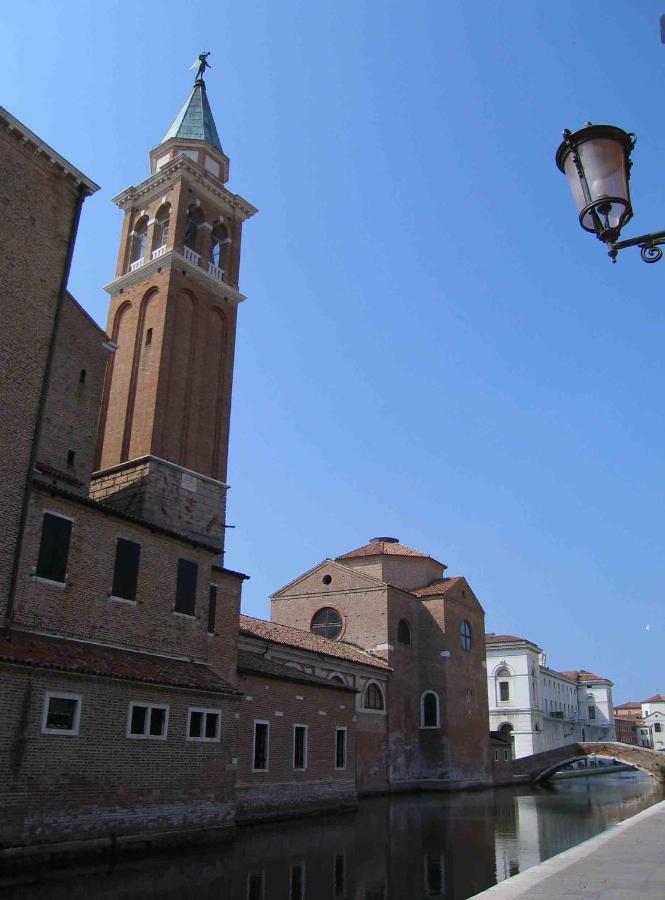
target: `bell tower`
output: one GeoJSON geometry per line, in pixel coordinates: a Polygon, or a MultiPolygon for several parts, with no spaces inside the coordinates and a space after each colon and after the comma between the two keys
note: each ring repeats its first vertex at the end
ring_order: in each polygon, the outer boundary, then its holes
{"type": "Polygon", "coordinates": [[[91,496],[96,500],[223,550],[228,446],[237,308],[244,299],[238,288],[242,224],[258,211],[241,197],[228,191],[229,159],[223,151],[207,96],[204,78],[205,58],[203,54],[194,87],[161,143],[150,152],[150,176],[113,199],[125,213],[115,278],[106,288],[111,297],[107,329],[118,348],[108,370],[100,422],[97,471],[92,479],[91,496]]]}

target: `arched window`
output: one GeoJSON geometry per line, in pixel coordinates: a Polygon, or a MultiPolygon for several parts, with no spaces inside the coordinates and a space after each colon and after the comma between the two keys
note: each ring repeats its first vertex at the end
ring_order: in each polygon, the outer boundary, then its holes
{"type": "Polygon", "coordinates": [[[407,619],[401,619],[398,624],[397,637],[399,643],[409,646],[411,645],[411,629],[407,619]]]}
{"type": "Polygon", "coordinates": [[[339,683],[344,685],[346,683],[345,682],[342,676],[338,674],[332,674],[329,679],[332,682],[339,683]]]}
{"type": "Polygon", "coordinates": [[[170,221],[170,204],[164,204],[159,209],[155,217],[153,247],[153,252],[167,245],[170,221]]]}
{"type": "Polygon", "coordinates": [[[510,670],[504,666],[497,669],[495,674],[496,684],[496,690],[497,700],[500,702],[507,702],[511,700],[511,675],[510,670]]]}
{"type": "Polygon", "coordinates": [[[187,216],[185,224],[184,241],[184,246],[197,253],[199,228],[203,220],[203,216],[199,207],[193,206],[187,210],[187,216]]]}
{"type": "Polygon", "coordinates": [[[380,686],[375,682],[371,682],[366,686],[363,698],[363,705],[365,709],[378,710],[384,710],[385,707],[383,695],[380,686]]]}
{"type": "Polygon", "coordinates": [[[227,268],[230,245],[230,239],[226,228],[223,224],[219,223],[212,229],[211,238],[209,262],[217,268],[225,272],[227,268]]]}
{"type": "Polygon", "coordinates": [[[426,728],[438,728],[440,724],[439,717],[439,702],[438,695],[433,691],[425,691],[421,697],[421,727],[426,728]]]}
{"type": "Polygon", "coordinates": [[[511,755],[513,759],[515,757],[514,746],[515,741],[514,740],[513,725],[510,723],[503,723],[499,729],[499,735],[505,740],[510,741],[511,745],[511,755]]]}
{"type": "Polygon", "coordinates": [[[144,258],[147,240],[148,220],[147,216],[143,216],[135,224],[131,239],[130,263],[136,262],[144,258]]]}
{"type": "Polygon", "coordinates": [[[466,651],[470,651],[472,644],[472,632],[470,624],[467,620],[463,620],[460,626],[460,641],[462,648],[466,651]]]}
{"type": "Polygon", "coordinates": [[[329,607],[324,607],[314,614],[311,621],[310,629],[313,633],[327,638],[334,639],[338,637],[342,629],[342,619],[339,613],[336,609],[329,607]]]}

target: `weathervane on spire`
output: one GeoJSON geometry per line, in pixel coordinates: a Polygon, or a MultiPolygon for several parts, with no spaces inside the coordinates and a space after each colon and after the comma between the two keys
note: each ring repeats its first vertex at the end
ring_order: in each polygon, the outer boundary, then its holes
{"type": "Polygon", "coordinates": [[[210,65],[207,61],[207,57],[211,54],[207,51],[200,54],[197,61],[196,61],[190,66],[190,70],[197,69],[197,73],[195,83],[203,81],[205,70],[212,67],[210,65]]]}

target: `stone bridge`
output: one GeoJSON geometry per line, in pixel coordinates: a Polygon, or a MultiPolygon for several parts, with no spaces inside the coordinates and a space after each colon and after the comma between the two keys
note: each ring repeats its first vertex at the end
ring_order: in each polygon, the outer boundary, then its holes
{"type": "Polygon", "coordinates": [[[581,742],[567,745],[512,761],[513,776],[534,782],[544,781],[551,777],[555,771],[570,762],[592,756],[613,759],[634,766],[650,775],[660,782],[665,784],[665,753],[618,742],[581,742]]]}

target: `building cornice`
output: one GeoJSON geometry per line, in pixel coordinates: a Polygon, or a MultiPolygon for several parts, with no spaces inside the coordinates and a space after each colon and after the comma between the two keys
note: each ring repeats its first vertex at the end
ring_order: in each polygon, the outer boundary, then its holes
{"type": "Polygon", "coordinates": [[[204,269],[192,263],[176,250],[172,249],[155,259],[151,259],[142,266],[115,279],[104,288],[110,295],[114,296],[133,286],[149,279],[166,268],[181,267],[207,288],[212,290],[235,307],[247,297],[227,282],[220,282],[204,269]]]}
{"type": "Polygon", "coordinates": [[[36,152],[44,154],[50,162],[59,168],[65,174],[74,179],[77,185],[81,185],[84,189],[85,194],[89,196],[99,190],[100,186],[86,176],[12,115],[0,105],[0,121],[11,131],[16,131],[23,141],[34,148],[36,152]]]}
{"type": "Polygon", "coordinates": [[[199,189],[211,199],[221,201],[232,209],[243,221],[255,215],[259,210],[242,197],[229,191],[210,173],[203,169],[188,157],[179,153],[175,158],[168,162],[157,172],[137,186],[131,186],[113,198],[113,202],[123,210],[130,206],[146,203],[163,193],[166,187],[171,186],[176,178],[186,173],[197,185],[199,189]]]}

